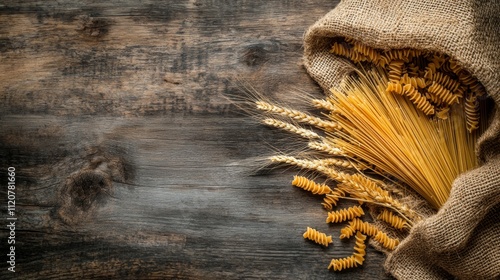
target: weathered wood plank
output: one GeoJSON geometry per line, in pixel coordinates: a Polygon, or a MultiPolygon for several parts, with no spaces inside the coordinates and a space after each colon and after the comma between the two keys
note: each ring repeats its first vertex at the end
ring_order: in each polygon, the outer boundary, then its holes
{"type": "MultiPolygon", "coordinates": [[[[110,3],[71,1],[55,2],[33,1],[19,3],[8,1],[0,6],[0,145],[1,183],[5,183],[7,166],[17,167],[16,275],[20,278],[144,278],[217,279],[221,278],[376,279],[386,278],[382,268],[383,256],[370,248],[364,268],[341,273],[326,271],[330,258],[352,254],[352,246],[335,239],[332,248],[324,249],[304,240],[301,235],[308,225],[337,235],[340,227],[327,225],[319,200],[289,185],[294,170],[255,173],[262,164],[254,159],[272,153],[267,143],[291,143],[286,135],[264,127],[238,112],[228,99],[228,95],[242,95],[241,89],[233,83],[234,78],[244,79],[258,90],[270,95],[284,97],[288,88],[294,87],[314,92],[320,91],[300,66],[302,35],[305,29],[337,3],[329,1],[116,1],[110,3]]],[[[13,276],[5,268],[4,256],[0,278],[13,276]]],[[[2,241],[8,232],[2,229],[2,241]]]]}

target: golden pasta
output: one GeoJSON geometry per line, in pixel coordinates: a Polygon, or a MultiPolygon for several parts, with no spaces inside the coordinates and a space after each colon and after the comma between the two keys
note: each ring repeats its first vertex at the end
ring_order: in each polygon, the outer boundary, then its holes
{"type": "Polygon", "coordinates": [[[441,85],[450,91],[453,92],[457,91],[460,86],[460,83],[449,76],[445,74],[440,72],[437,72],[432,75],[429,76],[428,79],[433,81],[441,85]]]}
{"type": "Polygon", "coordinates": [[[385,51],[382,56],[388,63],[387,64],[391,61],[396,60],[401,60],[404,62],[408,62],[411,56],[412,57],[415,53],[415,52],[409,49],[391,49],[393,50],[385,51]]]}
{"type": "Polygon", "coordinates": [[[419,109],[425,114],[428,115],[433,115],[435,112],[434,106],[423,96],[418,92],[419,91],[409,84],[408,84],[403,87],[403,88],[405,95],[409,97],[409,98],[416,106],[419,109]]]}
{"type": "Polygon", "coordinates": [[[440,99],[444,102],[449,105],[451,105],[455,103],[458,103],[458,95],[455,95],[450,91],[437,82],[433,81],[432,85],[430,86],[429,86],[428,90],[429,92],[434,94],[440,99]]]}
{"type": "Polygon", "coordinates": [[[389,224],[393,227],[400,230],[404,229],[409,227],[408,223],[403,219],[395,214],[391,211],[384,209],[377,217],[377,219],[379,219],[389,224]]]}
{"type": "Polygon", "coordinates": [[[354,42],[353,50],[363,55],[367,58],[367,61],[369,61],[375,64],[379,64],[380,62],[381,56],[379,52],[372,48],[358,42],[354,42]]]}
{"type": "Polygon", "coordinates": [[[344,197],[345,196],[345,192],[342,190],[338,188],[336,188],[330,193],[332,194],[326,194],[322,204],[326,210],[332,210],[332,205],[336,206],[338,201],[340,197],[344,197]]]}
{"type": "Polygon", "coordinates": [[[327,269],[332,269],[335,271],[340,271],[344,269],[353,268],[351,267],[356,267],[363,264],[366,253],[366,246],[365,244],[366,236],[358,232],[356,235],[356,241],[354,249],[355,252],[351,256],[344,258],[336,259],[332,259],[327,269]]]}
{"type": "Polygon", "coordinates": [[[292,185],[301,188],[314,194],[327,194],[332,192],[332,191],[329,186],[328,186],[324,184],[319,184],[306,178],[302,176],[294,176],[294,180],[292,181],[292,185]]]}
{"type": "Polygon", "coordinates": [[[344,227],[340,230],[340,234],[341,233],[339,237],[340,239],[344,239],[349,238],[355,234],[357,230],[352,226],[350,225],[348,225],[344,227]]]}
{"type": "Polygon", "coordinates": [[[381,244],[384,247],[390,250],[394,250],[397,245],[399,244],[399,240],[388,237],[384,232],[380,231],[378,231],[376,235],[372,238],[381,244]]]}
{"type": "Polygon", "coordinates": [[[388,69],[389,67],[389,74],[388,72],[390,82],[398,83],[400,80],[402,76],[402,69],[404,62],[403,60],[392,60],[389,64],[388,69]]]}
{"type": "Polygon", "coordinates": [[[479,104],[477,100],[477,98],[473,93],[469,93],[466,98],[465,101],[465,109],[466,121],[467,129],[470,133],[471,132],[478,129],[479,127],[479,121],[480,117],[479,112],[479,104]]]}
{"type": "MultiPolygon", "coordinates": [[[[483,96],[486,92],[484,86],[468,72],[455,60],[446,55],[418,50],[406,49],[378,50],[355,40],[346,38],[344,42],[336,42],[332,45],[331,53],[350,59],[354,63],[368,62],[385,69],[390,77],[385,91],[395,94],[404,94],[414,103],[417,108],[429,116],[435,116],[440,119],[446,118],[449,106],[459,102],[467,90],[472,91],[475,96],[483,96]]],[[[468,131],[473,132],[473,128],[468,131]]],[[[462,109],[465,110],[465,104],[462,109]]]]}
{"type": "Polygon", "coordinates": [[[364,213],[363,209],[359,206],[353,206],[348,208],[339,210],[337,211],[329,212],[327,217],[326,219],[326,223],[338,223],[343,222],[347,220],[350,220],[357,217],[361,217],[364,213]]]}
{"type": "Polygon", "coordinates": [[[429,63],[425,69],[425,73],[424,77],[428,77],[434,75],[432,74],[436,73],[437,67],[435,63],[434,62],[430,62],[432,63],[429,63]]]}
{"type": "Polygon", "coordinates": [[[402,95],[404,93],[402,84],[397,82],[388,82],[387,86],[386,91],[390,93],[402,95]]]}
{"type": "Polygon", "coordinates": [[[306,231],[303,235],[304,238],[313,241],[318,244],[328,247],[329,243],[332,243],[332,235],[328,236],[324,233],[318,231],[312,228],[308,227],[306,231]]]}
{"type": "Polygon", "coordinates": [[[379,229],[373,225],[367,222],[363,222],[363,221],[357,218],[354,218],[349,224],[352,228],[364,234],[371,236],[375,236],[379,231],[379,229]]]}
{"type": "MultiPolygon", "coordinates": [[[[448,56],[427,51],[404,49],[383,50],[370,47],[350,38],[340,39],[331,45],[331,56],[340,56],[360,66],[355,75],[347,75],[339,85],[331,89],[328,96],[323,99],[311,99],[312,106],[323,111],[321,117],[260,101],[254,102],[258,110],[281,118],[266,118],[263,123],[288,131],[306,138],[308,149],[314,153],[299,153],[303,158],[297,158],[288,154],[280,154],[269,157],[272,162],[285,164],[321,174],[336,182],[336,188],[331,188],[325,184],[320,184],[301,176],[295,176],[291,184],[315,194],[324,195],[322,206],[328,210],[326,223],[350,222],[340,230],[340,239],[357,236],[353,255],[344,258],[332,259],[328,268],[338,271],[363,264],[366,252],[365,239],[369,236],[389,250],[393,250],[399,245],[399,240],[390,236],[373,224],[360,219],[364,214],[363,208],[356,206],[333,211],[340,198],[353,200],[384,207],[376,218],[399,230],[409,229],[424,217],[397,197],[404,191],[395,191],[401,184],[410,187],[430,203],[433,208],[439,209],[448,198],[453,180],[460,174],[477,166],[477,160],[474,154],[474,144],[481,133],[472,133],[484,126],[479,123],[480,114],[479,97],[486,93],[484,86],[456,61],[448,56]],[[376,180],[368,174],[374,174],[389,180],[376,180]],[[456,113],[457,108],[464,111],[456,113]],[[318,157],[321,152],[325,158],[318,157]]],[[[332,241],[332,236],[308,227],[303,237],[327,247],[332,241]]]]}
{"type": "Polygon", "coordinates": [[[413,86],[415,88],[425,88],[427,85],[425,81],[425,79],[418,77],[410,77],[407,73],[403,75],[400,80],[399,83],[403,85],[409,84],[413,86]]]}
{"type": "Polygon", "coordinates": [[[348,58],[352,57],[351,56],[350,53],[351,53],[349,49],[343,44],[335,42],[332,47],[330,51],[332,53],[336,55],[341,56],[348,58]]]}
{"type": "Polygon", "coordinates": [[[449,63],[451,72],[455,74],[455,75],[459,75],[462,71],[463,69],[456,60],[452,59],[449,59],[449,63]]]}

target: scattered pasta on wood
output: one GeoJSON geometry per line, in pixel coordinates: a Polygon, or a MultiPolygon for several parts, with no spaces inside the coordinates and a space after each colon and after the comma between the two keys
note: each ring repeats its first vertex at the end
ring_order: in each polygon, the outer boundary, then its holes
{"type": "MultiPolygon", "coordinates": [[[[384,50],[373,48],[349,38],[340,38],[331,45],[331,54],[345,58],[357,65],[359,70],[353,75],[349,75],[324,98],[309,98],[310,105],[322,112],[317,115],[259,100],[255,100],[255,107],[268,117],[263,120],[265,124],[300,136],[307,141],[307,148],[315,153],[297,153],[300,157],[284,154],[269,157],[271,162],[290,165],[325,177],[331,181],[327,184],[319,184],[302,176],[295,176],[291,184],[324,198],[321,204],[327,212],[325,216],[327,223],[348,223],[340,229],[340,239],[357,238],[353,255],[345,258],[332,259],[328,268],[337,271],[362,265],[365,257],[365,239],[371,238],[388,250],[394,250],[399,245],[399,240],[390,236],[386,228],[398,229],[403,236],[414,224],[422,219],[422,215],[400,200],[401,194],[405,195],[404,189],[397,189],[401,185],[411,188],[434,208],[439,209],[448,198],[453,180],[460,174],[477,166],[475,144],[484,126],[480,123],[487,116],[480,108],[481,97],[486,93],[484,87],[457,61],[447,55],[426,51],[407,49],[384,50]],[[375,206],[378,220],[383,221],[379,227],[360,219],[365,213],[363,205],[334,210],[340,200],[351,200],[375,206]]],[[[303,237],[325,246],[333,242],[331,236],[308,227],[303,237]]]]}
{"type": "Polygon", "coordinates": [[[303,235],[304,238],[313,241],[318,244],[328,247],[329,244],[333,242],[332,239],[332,235],[328,236],[324,233],[318,231],[312,228],[308,227],[306,231],[303,235]]]}
{"type": "Polygon", "coordinates": [[[302,176],[294,176],[294,180],[292,181],[292,185],[301,188],[314,194],[327,194],[332,192],[332,191],[329,186],[328,186],[324,184],[319,184],[306,178],[302,176]]]}
{"type": "Polygon", "coordinates": [[[364,213],[363,209],[359,206],[353,206],[348,208],[342,209],[337,211],[329,212],[327,217],[326,219],[326,223],[338,223],[353,219],[364,215],[364,213]]]}
{"type": "Polygon", "coordinates": [[[362,265],[365,259],[366,251],[366,246],[365,244],[366,236],[358,232],[355,237],[356,241],[354,249],[355,252],[350,256],[345,258],[336,259],[332,259],[329,266],[328,265],[328,269],[332,269],[335,271],[339,271],[350,268],[355,267],[362,265]]]}

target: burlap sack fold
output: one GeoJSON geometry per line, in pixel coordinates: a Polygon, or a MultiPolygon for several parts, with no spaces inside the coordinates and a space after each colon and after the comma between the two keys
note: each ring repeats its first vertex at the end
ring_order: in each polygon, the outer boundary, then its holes
{"type": "MultiPolygon", "coordinates": [[[[483,84],[498,108],[500,102],[500,1],[463,0],[459,1],[439,0],[380,0],[376,1],[354,0],[345,0],[313,25],[306,33],[304,64],[309,74],[327,91],[355,68],[350,62],[329,53],[333,37],[349,37],[375,48],[386,49],[413,48],[444,53],[457,60],[483,84]]],[[[395,251],[389,254],[385,266],[390,273],[400,279],[443,279],[456,277],[462,279],[494,279],[500,276],[500,111],[497,110],[489,127],[478,142],[477,154],[481,165],[476,169],[461,175],[454,182],[449,199],[436,214],[417,224],[395,251]]]]}

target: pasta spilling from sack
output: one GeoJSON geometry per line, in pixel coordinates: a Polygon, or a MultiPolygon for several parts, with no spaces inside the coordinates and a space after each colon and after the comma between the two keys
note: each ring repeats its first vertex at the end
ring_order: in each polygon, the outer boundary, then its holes
{"type": "MultiPolygon", "coordinates": [[[[372,48],[354,40],[340,38],[332,43],[331,53],[348,59],[359,67],[355,74],[347,77],[323,99],[309,99],[310,105],[322,111],[323,115],[317,116],[262,100],[256,100],[255,107],[266,115],[264,123],[300,136],[307,141],[307,148],[315,152],[301,157],[285,154],[270,157],[271,162],[291,165],[324,176],[337,184],[320,184],[301,176],[295,176],[291,184],[314,194],[323,196],[322,206],[329,211],[326,215],[326,223],[348,223],[340,231],[340,239],[356,237],[355,252],[349,257],[332,260],[328,268],[337,271],[363,264],[365,253],[365,240],[368,236],[386,250],[393,250],[399,245],[399,239],[383,229],[383,225],[393,228],[403,235],[423,217],[401,200],[402,187],[412,189],[426,200],[432,208],[439,209],[448,198],[453,180],[460,174],[476,166],[475,143],[485,126],[480,120],[486,119],[481,104],[485,91],[484,87],[454,59],[442,54],[409,49],[383,50],[372,48]],[[353,200],[373,206],[379,225],[360,220],[365,212],[361,205],[334,210],[340,200],[353,200]]],[[[325,246],[332,242],[332,237],[308,227],[303,237],[325,246]]]]}

